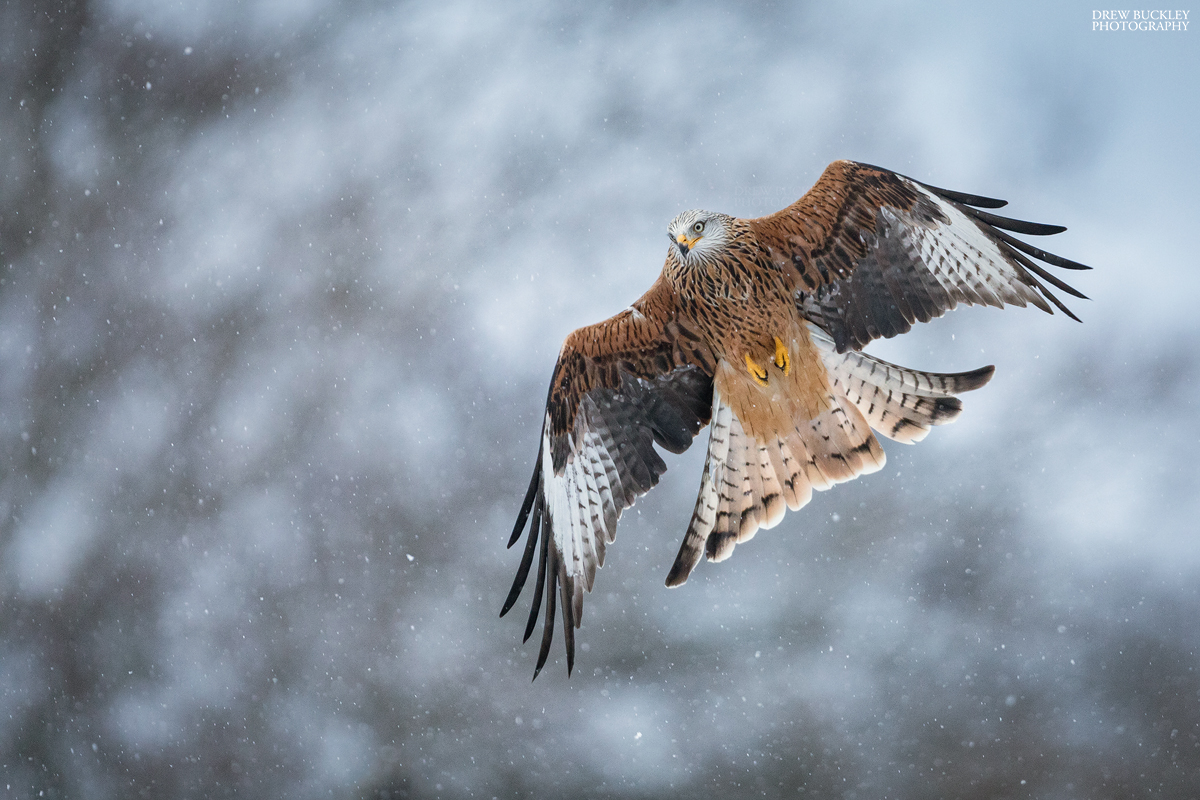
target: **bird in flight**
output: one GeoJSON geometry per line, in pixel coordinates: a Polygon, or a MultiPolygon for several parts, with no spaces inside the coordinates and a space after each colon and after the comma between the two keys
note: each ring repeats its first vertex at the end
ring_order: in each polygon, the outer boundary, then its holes
{"type": "Polygon", "coordinates": [[[544,599],[547,610],[534,679],[548,660],[557,604],[561,609],[569,675],[574,666],[574,631],[581,623],[584,590],[590,591],[622,511],[655,485],[666,467],[653,445],[681,454],[704,425],[710,424],[707,456],[696,505],[666,584],[679,587],[702,557],[721,562],[760,528],[771,528],[810,500],[811,493],[883,468],[886,456],[871,430],[904,444],[920,441],[933,426],[954,421],[963,407],[956,395],[986,385],[994,367],[953,374],[926,373],[893,365],[860,352],[873,339],[898,335],[961,304],[1034,306],[1052,314],[1054,308],[1079,321],[1048,287],[1085,297],[1036,262],[1073,270],[1088,267],[1041,250],[1010,234],[1050,235],[1066,228],[1012,219],[981,210],[1001,208],[1005,201],[936,188],[882,168],[843,160],[830,164],[809,193],[778,213],[751,220],[696,209],[679,214],[668,227],[670,243],[662,275],[639,300],[608,320],[576,330],[566,338],[553,371],[535,468],[508,546],[530,529],[520,564],[501,616],[514,607],[537,556],[536,583],[524,638],[531,637],[544,599]]]}

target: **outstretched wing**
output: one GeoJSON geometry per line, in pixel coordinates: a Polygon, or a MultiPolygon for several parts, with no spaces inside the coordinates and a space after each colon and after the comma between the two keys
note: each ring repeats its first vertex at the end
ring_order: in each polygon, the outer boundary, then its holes
{"type": "Polygon", "coordinates": [[[508,546],[516,544],[527,524],[530,531],[520,566],[500,616],[510,611],[526,582],[539,541],[540,551],[533,601],[524,639],[533,632],[544,592],[547,608],[535,679],[547,659],[553,635],[556,590],[560,590],[568,669],[573,669],[574,629],[580,625],[584,589],[590,591],[621,512],[656,484],[666,467],[652,445],[656,443],[675,453],[683,452],[711,415],[714,358],[697,336],[678,318],[676,297],[662,277],[630,308],[604,322],[574,331],[563,344],[550,386],[537,464],[508,546]]]}
{"type": "Polygon", "coordinates": [[[770,216],[747,221],[774,266],[793,271],[799,312],[832,334],[838,352],[860,349],[872,339],[906,333],[915,321],[928,321],[963,303],[995,306],[1032,304],[1052,314],[1051,303],[1073,319],[1078,319],[1051,292],[1046,284],[1079,298],[1085,296],[1040,267],[1033,259],[1066,269],[1090,269],[1084,265],[1050,254],[1010,235],[1007,231],[1031,235],[1048,235],[1066,230],[1062,227],[1000,217],[979,209],[1003,207],[1004,201],[936,188],[884,169],[848,161],[832,162],[811,190],[789,207],[770,216]]]}

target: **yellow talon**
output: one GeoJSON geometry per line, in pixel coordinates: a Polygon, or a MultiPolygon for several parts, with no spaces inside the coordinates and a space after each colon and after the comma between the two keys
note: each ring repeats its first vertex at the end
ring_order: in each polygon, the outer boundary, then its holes
{"type": "Polygon", "coordinates": [[[777,337],[774,338],[776,350],[775,355],[775,365],[784,372],[785,377],[790,374],[790,359],[786,348],[783,342],[777,337]]]}
{"type": "Polygon", "coordinates": [[[760,385],[765,386],[767,385],[768,374],[766,369],[758,365],[751,357],[748,352],[745,356],[745,360],[749,371],[752,376],[760,385]]]}

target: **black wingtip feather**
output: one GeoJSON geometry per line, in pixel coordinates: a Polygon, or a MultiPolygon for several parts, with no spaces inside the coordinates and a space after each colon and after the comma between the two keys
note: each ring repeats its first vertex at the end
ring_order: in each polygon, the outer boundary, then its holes
{"type": "MultiPolygon", "coordinates": [[[[1022,266],[1057,288],[1081,299],[1089,299],[1088,297],[1061,280],[1018,252],[1010,250],[1006,253],[1022,266]]],[[[1042,289],[1043,294],[1047,294],[1045,287],[1038,287],[1042,289]]]]}
{"type": "Polygon", "coordinates": [[[1007,206],[1008,202],[1000,199],[944,189],[913,180],[914,182],[931,191],[943,197],[958,203],[979,208],[997,209],[1007,206]]]}
{"type": "Polygon", "coordinates": [[[1042,288],[1042,294],[1044,295],[1067,316],[1078,323],[1083,321],[1078,317],[1059,299],[1044,288],[1042,288]]]}
{"type": "MultiPolygon", "coordinates": [[[[522,642],[527,642],[535,628],[541,605],[547,568],[548,550],[550,549],[551,527],[549,519],[541,520],[541,544],[538,569],[532,604],[522,642]]],[[[539,511],[544,514],[544,507],[540,507],[539,511]]]]}
{"type": "Polygon", "coordinates": [[[563,571],[559,581],[561,593],[562,613],[567,660],[568,678],[572,674],[575,650],[574,632],[575,628],[574,609],[572,599],[574,593],[573,580],[565,572],[565,568],[560,567],[563,571]]]}
{"type": "Polygon", "coordinates": [[[543,445],[539,445],[539,450],[530,484],[518,515],[514,529],[507,544],[507,548],[511,548],[515,544],[524,528],[539,488],[542,464],[543,450],[543,445]]]}
{"type": "Polygon", "coordinates": [[[1007,244],[1031,256],[1051,265],[1074,270],[1091,270],[1092,267],[1047,252],[1003,232],[995,229],[994,234],[1007,244]]]}
{"type": "Polygon", "coordinates": [[[1040,236],[1052,235],[1066,231],[1066,226],[1033,222],[1005,217],[974,209],[968,209],[968,213],[992,227],[1024,234],[1040,236]]]}
{"type": "Polygon", "coordinates": [[[1008,205],[1008,201],[1000,199],[942,189],[930,186],[925,186],[947,198],[962,204],[979,208],[998,209],[1008,205]]]}
{"type": "Polygon", "coordinates": [[[558,558],[552,547],[548,569],[549,578],[546,582],[546,593],[547,609],[539,654],[532,680],[536,680],[547,660],[553,639],[556,604],[558,572],[558,558]]]}
{"type": "MultiPolygon", "coordinates": [[[[1089,299],[1076,290],[1063,283],[1052,275],[1019,253],[1009,252],[1012,257],[1028,270],[1055,286],[1083,299],[1089,299]]],[[[1064,303],[1045,286],[1034,278],[1033,283],[1043,296],[1067,316],[1077,322],[1082,322],[1064,303]]]]}
{"type": "Polygon", "coordinates": [[[519,596],[527,579],[538,537],[540,519],[543,501],[540,492],[536,498],[533,509],[533,516],[530,525],[530,532],[520,564],[512,586],[500,613],[500,617],[504,617],[515,603],[519,596]]]}

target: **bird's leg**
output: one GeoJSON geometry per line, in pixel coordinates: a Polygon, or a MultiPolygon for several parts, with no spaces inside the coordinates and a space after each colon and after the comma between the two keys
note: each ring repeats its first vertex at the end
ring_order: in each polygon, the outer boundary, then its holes
{"type": "Polygon", "coordinates": [[[751,357],[749,353],[745,353],[745,360],[748,370],[757,383],[765,387],[768,382],[768,374],[766,368],[762,367],[751,357]]]}
{"type": "Polygon", "coordinates": [[[777,367],[782,370],[785,376],[789,375],[790,371],[790,360],[787,349],[782,341],[777,337],[775,337],[775,357],[774,362],[777,367]]]}

